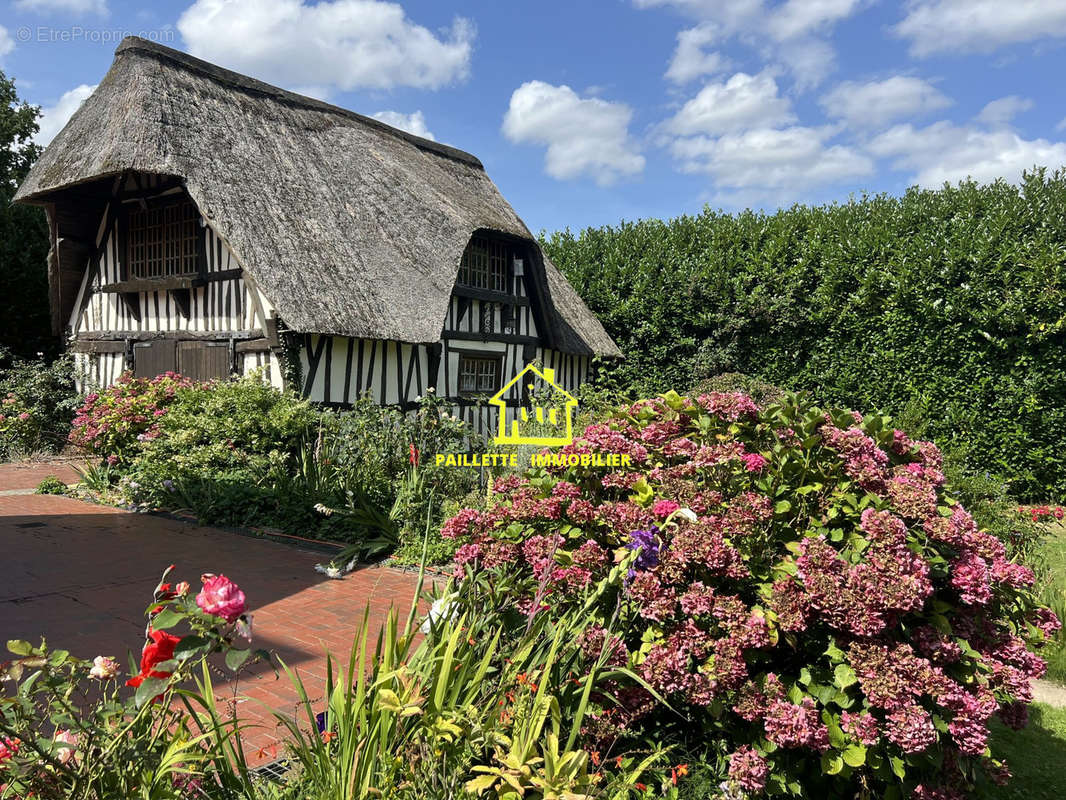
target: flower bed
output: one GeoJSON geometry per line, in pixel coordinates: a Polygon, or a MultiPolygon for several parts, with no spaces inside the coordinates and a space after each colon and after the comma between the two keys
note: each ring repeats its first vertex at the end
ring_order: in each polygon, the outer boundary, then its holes
{"type": "Polygon", "coordinates": [[[628,453],[633,470],[608,472],[578,465],[497,480],[495,500],[486,511],[464,510],[446,523],[442,535],[459,543],[454,562],[465,586],[481,585],[481,575],[520,588],[512,602],[527,617],[584,613],[588,622],[579,642],[589,655],[630,671],[594,697],[597,706],[582,735],[601,757],[634,745],[678,744],[708,764],[725,795],[756,794],[952,798],[1009,778],[1009,769],[987,749],[988,721],[995,714],[1016,728],[1025,725],[1030,679],[1043,674],[1044,664],[1033,652],[1060,628],[1056,617],[1033,598],[1033,571],[1008,559],[1004,544],[978,527],[945,487],[940,453],[931,443],[912,441],[883,417],[817,408],[792,397],[764,410],[743,394],[711,393],[690,400],[672,393],[622,409],[603,424],[591,425],[564,453],[628,453]]]}

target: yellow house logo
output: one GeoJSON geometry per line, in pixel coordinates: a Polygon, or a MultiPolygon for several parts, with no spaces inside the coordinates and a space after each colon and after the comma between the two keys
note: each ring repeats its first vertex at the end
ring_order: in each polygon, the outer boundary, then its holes
{"type": "Polygon", "coordinates": [[[497,444],[527,444],[547,446],[561,446],[573,444],[573,412],[579,402],[554,381],[554,370],[549,368],[539,369],[530,363],[488,401],[499,408],[499,431],[493,442],[497,444]],[[522,387],[529,389],[530,408],[522,407],[512,421],[508,432],[507,405],[506,396],[517,386],[522,387]],[[558,435],[522,435],[521,431],[524,425],[529,424],[532,419],[540,426],[546,425],[556,430],[558,435]],[[539,404],[539,397],[546,393],[552,402],[547,408],[539,404]],[[541,387],[536,386],[536,379],[540,379],[541,387]]]}

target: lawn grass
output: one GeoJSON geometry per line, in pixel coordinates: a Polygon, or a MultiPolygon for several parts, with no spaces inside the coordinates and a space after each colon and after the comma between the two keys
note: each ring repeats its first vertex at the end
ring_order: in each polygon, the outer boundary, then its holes
{"type": "Polygon", "coordinates": [[[1008,729],[997,721],[993,721],[991,746],[997,758],[1004,758],[1015,776],[1006,787],[996,789],[990,796],[1010,800],[1061,800],[1066,794],[1066,710],[1036,703],[1030,709],[1030,722],[1027,728],[1017,732],[1008,729]]]}
{"type": "MultiPolygon", "coordinates": [[[[1042,541],[1037,553],[1038,588],[1041,600],[1050,607],[1062,619],[1066,619],[1066,524],[1057,521],[1049,526],[1049,535],[1042,541]]],[[[1040,654],[1048,663],[1048,679],[1066,684],[1066,631],[1060,631],[1055,640],[1047,645],[1040,654]]]]}

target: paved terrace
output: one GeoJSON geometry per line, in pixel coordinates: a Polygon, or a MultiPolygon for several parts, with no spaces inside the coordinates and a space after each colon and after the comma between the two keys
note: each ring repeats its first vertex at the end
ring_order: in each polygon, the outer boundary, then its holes
{"type": "MultiPolygon", "coordinates": [[[[312,566],[328,557],[320,552],[163,517],[133,513],[62,497],[31,494],[34,487],[50,473],[72,483],[78,478],[68,463],[0,466],[0,645],[15,637],[36,642],[43,634],[51,647],[61,647],[84,659],[100,654],[115,656],[125,667],[128,650],[140,654],[145,621],[143,611],[164,568],[175,563],[174,580],[188,580],[196,591],[201,572],[225,574],[245,590],[254,619],[253,645],[277,652],[306,681],[311,698],[320,698],[324,685],[326,648],[345,664],[355,631],[369,603],[373,630],[382,623],[393,603],[405,617],[416,586],[415,574],[384,567],[366,567],[340,580],[325,580],[312,566]]],[[[236,704],[242,721],[260,726],[248,734],[248,753],[253,763],[268,761],[280,754],[271,708],[292,713],[297,702],[286,675],[276,680],[272,671],[259,669],[233,685],[218,687],[220,697],[247,696],[236,704]]]]}

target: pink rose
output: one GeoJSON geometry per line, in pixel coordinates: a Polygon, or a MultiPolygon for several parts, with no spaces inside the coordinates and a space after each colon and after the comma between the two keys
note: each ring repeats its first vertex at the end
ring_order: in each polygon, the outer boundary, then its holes
{"type": "Polygon", "coordinates": [[[67,764],[75,755],[75,750],[79,742],[78,736],[68,730],[62,730],[57,732],[54,738],[55,742],[70,746],[68,747],[60,747],[55,750],[55,756],[61,764],[67,764]]]}
{"type": "Polygon", "coordinates": [[[203,583],[203,588],[196,598],[197,606],[206,613],[223,618],[228,622],[233,622],[243,613],[246,607],[246,597],[237,585],[224,576],[207,573],[201,576],[203,583]]]}
{"type": "Polygon", "coordinates": [[[19,420],[24,421],[25,421],[29,420],[31,415],[27,412],[23,412],[18,415],[19,420]]]}
{"type": "Polygon", "coordinates": [[[103,656],[96,656],[93,661],[93,666],[90,670],[90,676],[99,680],[104,680],[112,678],[119,672],[119,663],[114,659],[103,656]]]}

